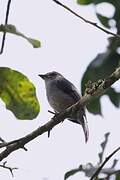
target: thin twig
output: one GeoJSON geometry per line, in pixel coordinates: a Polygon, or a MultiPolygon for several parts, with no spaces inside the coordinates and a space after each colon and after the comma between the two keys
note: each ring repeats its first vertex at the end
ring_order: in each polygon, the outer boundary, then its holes
{"type": "Polygon", "coordinates": [[[12,168],[8,166],[6,166],[7,162],[6,160],[5,162],[2,163],[4,164],[0,164],[0,168],[1,167],[5,169],[8,169],[10,172],[12,176],[13,177],[14,177],[13,170],[17,170],[19,168],[16,167],[12,168]]]}
{"type": "MultiPolygon", "coordinates": [[[[5,25],[7,25],[8,21],[9,14],[10,10],[11,0],[8,0],[7,8],[6,13],[5,21],[5,25]]],[[[3,52],[4,47],[5,43],[6,33],[5,31],[3,34],[1,47],[0,54],[4,53],[3,52]]]]}
{"type": "Polygon", "coordinates": [[[111,168],[115,168],[116,164],[117,166],[118,160],[119,159],[114,159],[113,163],[111,168]]]}
{"type": "Polygon", "coordinates": [[[94,180],[92,179],[97,178],[100,172],[104,166],[114,154],[120,150],[120,147],[119,147],[114,151],[107,157],[106,158],[102,164],[101,165],[92,176],[90,179],[90,180],[94,180]]]}
{"type": "Polygon", "coordinates": [[[112,173],[110,173],[110,176],[116,174],[120,173],[120,170],[117,170],[112,173]]]}
{"type": "Polygon", "coordinates": [[[56,113],[50,110],[48,110],[48,112],[55,115],[56,113]]]}
{"type": "Polygon", "coordinates": [[[5,140],[4,139],[0,137],[0,141],[3,143],[5,143],[5,140]]]}
{"type": "Polygon", "coordinates": [[[105,29],[100,26],[96,23],[88,20],[78,14],[71,9],[67,6],[57,0],[53,0],[53,1],[67,10],[73,14],[77,17],[84,21],[84,22],[89,24],[101,30],[106,33],[114,36],[115,37],[120,38],[120,35],[116,34],[105,29]]]}

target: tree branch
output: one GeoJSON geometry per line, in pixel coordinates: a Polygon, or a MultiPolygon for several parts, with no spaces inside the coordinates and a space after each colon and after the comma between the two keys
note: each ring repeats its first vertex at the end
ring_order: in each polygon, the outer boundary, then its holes
{"type": "Polygon", "coordinates": [[[5,143],[5,140],[4,139],[0,137],[0,141],[3,143],[5,143]]]}
{"type": "Polygon", "coordinates": [[[73,14],[77,17],[84,21],[84,22],[89,24],[101,30],[106,33],[118,38],[120,38],[120,35],[116,34],[105,29],[100,26],[96,23],[88,20],[78,14],[71,9],[67,6],[63,4],[57,0],[53,0],[55,3],[61,6],[73,14]]]}
{"type": "Polygon", "coordinates": [[[12,168],[8,166],[6,166],[7,161],[3,162],[3,164],[0,164],[0,168],[1,167],[5,169],[8,169],[10,172],[12,176],[13,177],[14,177],[13,170],[17,170],[19,168],[16,167],[12,168]]]}
{"type": "Polygon", "coordinates": [[[86,94],[75,104],[65,110],[65,111],[55,115],[51,120],[44,125],[38,128],[29,134],[24,137],[20,138],[21,139],[14,140],[10,142],[6,142],[0,143],[0,148],[5,147],[7,148],[0,153],[0,161],[1,161],[14,151],[15,151],[21,148],[24,149],[25,144],[26,144],[34,139],[39,136],[49,131],[58,124],[68,117],[69,114],[74,111],[77,112],[81,106],[85,106],[86,105],[96,97],[100,96],[102,94],[113,84],[120,78],[120,67],[118,67],[109,77],[104,80],[100,80],[96,83],[93,83],[93,87],[89,89],[88,87],[86,94]]]}
{"type": "MultiPolygon", "coordinates": [[[[5,25],[7,25],[8,21],[9,14],[11,2],[11,0],[8,0],[7,8],[6,12],[5,25]]],[[[3,52],[4,47],[5,43],[6,33],[5,31],[3,34],[1,47],[0,54],[4,53],[3,52]]]]}
{"type": "MultiPolygon", "coordinates": [[[[96,171],[90,179],[90,180],[94,180],[95,177],[96,179],[98,175],[104,166],[115,153],[120,150],[120,147],[119,147],[109,155],[101,165],[96,171]]],[[[119,172],[119,171],[118,170],[118,172],[119,172]]],[[[112,174],[111,173],[111,175],[112,175],[112,174]]]]}

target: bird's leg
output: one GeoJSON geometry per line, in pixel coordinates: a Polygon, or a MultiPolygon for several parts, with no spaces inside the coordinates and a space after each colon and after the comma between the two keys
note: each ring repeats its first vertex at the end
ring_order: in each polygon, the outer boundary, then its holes
{"type": "Polygon", "coordinates": [[[50,135],[51,130],[48,130],[48,137],[49,139],[50,135]]]}
{"type": "MultiPolygon", "coordinates": [[[[48,110],[49,113],[54,114],[54,117],[53,118],[57,116],[59,113],[51,111],[52,110],[48,110]]],[[[50,133],[52,129],[48,130],[48,139],[50,137],[50,133]]],[[[63,121],[62,120],[62,122],[63,122],[63,121]]]]}
{"type": "MultiPolygon", "coordinates": [[[[52,129],[48,130],[48,139],[50,137],[50,133],[52,129]]],[[[56,115],[56,113],[50,110],[47,111],[50,113],[56,115]]]]}

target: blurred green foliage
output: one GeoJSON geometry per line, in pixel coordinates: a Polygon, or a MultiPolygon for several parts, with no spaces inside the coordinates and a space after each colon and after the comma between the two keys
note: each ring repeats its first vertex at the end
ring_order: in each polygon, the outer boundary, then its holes
{"type": "MultiPolygon", "coordinates": [[[[85,88],[85,84],[87,84],[88,80],[95,81],[106,78],[109,75],[119,66],[120,62],[120,53],[118,50],[118,49],[120,46],[120,39],[115,37],[112,37],[108,38],[108,47],[107,47],[105,52],[98,54],[91,62],[88,66],[83,76],[81,83],[82,90],[82,94],[84,94],[85,88]]],[[[95,12],[98,19],[102,25],[110,30],[113,28],[116,28],[117,33],[120,34],[120,1],[118,0],[77,0],[77,3],[81,5],[82,5],[94,4],[96,8],[97,5],[99,5],[104,2],[112,4],[115,10],[113,16],[109,18],[109,17],[104,16],[104,15],[97,12],[97,9],[96,12],[95,12]],[[113,20],[114,22],[112,28],[110,21],[113,20]]],[[[88,111],[94,114],[102,114],[101,102],[100,101],[101,96],[92,101],[87,107],[88,111]]],[[[117,107],[119,107],[120,101],[120,93],[115,90],[114,88],[110,88],[108,91],[103,94],[107,95],[112,103],[117,107]]]]}

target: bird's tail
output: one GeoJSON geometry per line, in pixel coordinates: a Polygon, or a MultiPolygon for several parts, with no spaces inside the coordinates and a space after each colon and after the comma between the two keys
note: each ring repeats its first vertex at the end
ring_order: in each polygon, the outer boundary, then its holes
{"type": "Polygon", "coordinates": [[[85,137],[85,142],[87,143],[89,136],[89,131],[88,124],[86,116],[85,111],[83,108],[82,111],[78,111],[78,117],[77,121],[80,122],[78,123],[82,125],[83,130],[85,137]]]}
{"type": "Polygon", "coordinates": [[[86,116],[84,115],[82,119],[81,123],[85,137],[85,142],[87,143],[89,136],[89,130],[86,116]]]}
{"type": "Polygon", "coordinates": [[[75,123],[77,123],[81,125],[82,126],[85,137],[85,142],[87,143],[89,136],[89,130],[86,116],[85,111],[86,110],[82,107],[77,113],[77,116],[73,114],[72,117],[71,119],[71,117],[67,119],[75,123]]]}

